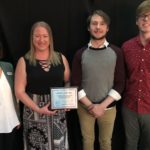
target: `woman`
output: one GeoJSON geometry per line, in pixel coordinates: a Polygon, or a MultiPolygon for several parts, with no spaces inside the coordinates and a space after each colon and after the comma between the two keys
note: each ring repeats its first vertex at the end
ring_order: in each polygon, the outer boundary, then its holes
{"type": "Polygon", "coordinates": [[[17,65],[15,75],[15,92],[18,99],[24,103],[23,123],[24,127],[24,144],[25,150],[68,150],[67,127],[65,113],[65,109],[64,111],[56,110],[51,110],[49,106],[50,106],[50,87],[60,87],[64,86],[65,82],[68,82],[70,77],[70,72],[68,63],[64,55],[55,51],[54,52],[52,32],[51,29],[47,23],[43,22],[38,22],[33,25],[31,32],[31,45],[30,50],[25,56],[20,58],[17,65]]]}
{"type": "MultiPolygon", "coordinates": [[[[14,150],[18,149],[15,146],[16,138],[16,129],[19,128],[19,123],[20,125],[19,118],[19,112],[18,105],[16,99],[14,95],[13,84],[14,79],[13,72],[13,66],[9,63],[1,61],[0,62],[0,113],[0,149],[3,150],[14,150]]],[[[3,52],[2,43],[0,43],[0,59],[4,58],[3,57],[3,52]]]]}

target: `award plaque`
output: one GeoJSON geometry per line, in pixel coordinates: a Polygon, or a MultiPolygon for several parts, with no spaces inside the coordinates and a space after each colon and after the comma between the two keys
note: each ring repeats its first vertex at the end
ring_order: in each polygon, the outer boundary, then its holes
{"type": "Polygon", "coordinates": [[[55,87],[57,88],[51,88],[51,109],[77,109],[77,87],[57,87],[59,88],[55,87]]]}

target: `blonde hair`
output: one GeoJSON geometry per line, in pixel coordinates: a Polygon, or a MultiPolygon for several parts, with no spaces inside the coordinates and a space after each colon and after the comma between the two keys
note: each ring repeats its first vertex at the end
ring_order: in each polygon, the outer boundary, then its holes
{"type": "Polygon", "coordinates": [[[38,27],[42,27],[46,29],[48,33],[50,39],[49,52],[49,56],[47,60],[47,63],[50,63],[54,65],[57,65],[61,63],[60,58],[60,57],[59,53],[54,50],[53,37],[51,28],[47,23],[43,21],[38,21],[40,22],[36,22],[35,25],[34,23],[31,29],[30,36],[30,50],[26,53],[25,57],[29,60],[30,64],[35,65],[36,65],[35,50],[35,48],[33,42],[33,36],[34,30],[38,27]]]}
{"type": "Polygon", "coordinates": [[[136,18],[138,19],[140,15],[141,15],[150,11],[150,0],[145,0],[141,3],[140,3],[136,10],[136,18]]]}

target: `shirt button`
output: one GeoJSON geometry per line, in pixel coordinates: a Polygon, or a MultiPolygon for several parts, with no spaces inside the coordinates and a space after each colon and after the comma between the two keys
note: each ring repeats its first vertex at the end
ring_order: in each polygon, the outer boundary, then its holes
{"type": "Polygon", "coordinates": [[[141,72],[143,72],[143,69],[141,69],[141,72]]]}
{"type": "Polygon", "coordinates": [[[141,89],[139,89],[139,92],[141,92],[141,89]]]}
{"type": "Polygon", "coordinates": [[[144,51],[147,49],[143,48],[144,51]]]}
{"type": "Polygon", "coordinates": [[[144,59],[141,60],[144,61],[144,59]]]}
{"type": "Polygon", "coordinates": [[[142,82],[141,78],[139,81],[140,82],[142,82]]]}
{"type": "Polygon", "coordinates": [[[140,97],[139,99],[138,97],[138,101],[141,101],[140,97]]]}

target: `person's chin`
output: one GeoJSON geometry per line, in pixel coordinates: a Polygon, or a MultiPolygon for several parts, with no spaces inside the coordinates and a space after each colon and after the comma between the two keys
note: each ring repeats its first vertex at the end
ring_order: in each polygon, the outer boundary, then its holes
{"type": "Polygon", "coordinates": [[[92,39],[97,40],[101,40],[105,38],[105,36],[92,36],[92,39]]]}
{"type": "Polygon", "coordinates": [[[45,51],[47,49],[45,48],[41,48],[43,47],[39,48],[39,51],[45,51]]]}

